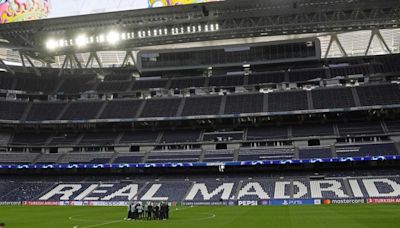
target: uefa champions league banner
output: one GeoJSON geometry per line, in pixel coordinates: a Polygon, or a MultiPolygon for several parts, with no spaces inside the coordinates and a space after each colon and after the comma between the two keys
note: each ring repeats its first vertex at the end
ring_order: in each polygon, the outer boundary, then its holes
{"type": "Polygon", "coordinates": [[[203,162],[185,163],[159,163],[125,164],[10,164],[0,165],[0,169],[115,169],[138,168],[142,169],[151,168],[168,168],[191,167],[222,167],[220,166],[229,167],[252,166],[274,166],[279,165],[302,164],[329,163],[340,163],[353,162],[395,160],[400,160],[400,156],[375,156],[373,157],[346,157],[338,158],[316,159],[292,160],[281,160],[259,161],[248,161],[226,162],[215,162],[207,163],[203,162]]]}
{"type": "Polygon", "coordinates": [[[41,19],[66,17],[91,14],[109,12],[113,12],[125,10],[130,10],[151,8],[181,5],[193,4],[209,2],[222,1],[224,0],[116,0],[112,1],[108,0],[0,0],[0,24],[41,19]]]}

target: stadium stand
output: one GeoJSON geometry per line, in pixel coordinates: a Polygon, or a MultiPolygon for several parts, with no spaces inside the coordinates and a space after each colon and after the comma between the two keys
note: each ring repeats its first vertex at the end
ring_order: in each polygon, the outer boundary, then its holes
{"type": "MultiPolygon", "coordinates": [[[[18,51],[23,62],[8,66],[0,55],[0,202],[52,202],[66,204],[114,203],[118,205],[139,200],[207,205],[265,204],[282,200],[283,205],[312,201],[315,205],[322,200],[384,198],[399,197],[400,123],[400,57],[396,33],[392,33],[391,49],[381,39],[390,36],[387,32],[378,33],[379,28],[398,28],[398,20],[391,15],[389,6],[379,10],[355,10],[350,5],[339,12],[324,5],[359,4],[358,1],[337,1],[331,2],[296,1],[275,6],[278,1],[254,6],[252,1],[243,1],[254,8],[241,11],[230,5],[228,21],[225,9],[218,8],[224,1],[192,7],[160,8],[151,15],[145,10],[139,11],[131,18],[128,10],[124,14],[127,18],[118,19],[119,13],[86,16],[107,16],[107,20],[89,20],[61,26],[68,18],[42,23],[49,27],[34,27],[37,22],[17,23],[12,31],[4,32],[10,24],[0,28],[1,42],[6,45],[15,41],[5,39],[12,35],[23,42],[11,48],[18,51]],[[372,29],[369,47],[362,56],[357,43],[347,40],[344,30],[351,30],[372,29]],[[87,49],[77,48],[78,40],[66,36],[78,26],[81,31],[88,31],[87,49]],[[119,49],[115,56],[126,55],[122,63],[102,66],[103,54],[119,49]],[[55,50],[39,51],[47,46],[42,39],[64,35],[57,39],[55,50]],[[42,67],[27,68],[23,59],[28,57],[44,63],[42,67]],[[366,15],[378,21],[365,23],[360,18],[346,25],[346,19],[366,15]],[[236,15],[253,15],[251,20],[235,20],[236,15]],[[96,34],[106,24],[111,34],[96,34]],[[378,51],[374,39],[378,38],[384,50],[378,51]],[[289,18],[277,15],[287,10],[292,13],[289,18]],[[258,8],[277,12],[256,14],[258,8]],[[343,46],[351,44],[355,46],[348,53],[343,46]],[[35,38],[22,37],[36,30],[35,38]],[[329,53],[335,43],[341,49],[329,53]],[[119,41],[111,45],[114,32],[119,41]],[[383,12],[387,15],[383,18],[377,17],[383,12]],[[319,10],[317,15],[310,6],[319,10]],[[267,21],[267,25],[254,27],[267,21]],[[320,33],[313,37],[311,31],[320,33]],[[334,21],[337,17],[344,21],[334,21]]],[[[397,7],[393,14],[399,16],[397,7]]],[[[363,7],[375,1],[367,1],[363,7]]]]}

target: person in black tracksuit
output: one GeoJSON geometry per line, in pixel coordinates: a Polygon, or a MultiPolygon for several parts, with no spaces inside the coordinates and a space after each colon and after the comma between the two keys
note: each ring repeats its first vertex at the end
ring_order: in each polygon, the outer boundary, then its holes
{"type": "Polygon", "coordinates": [[[165,204],[163,203],[161,203],[160,208],[160,220],[164,220],[165,218],[165,204]]]}
{"type": "Polygon", "coordinates": [[[152,219],[153,209],[153,208],[152,204],[149,204],[147,210],[147,219],[150,220],[152,219]]]}
{"type": "Polygon", "coordinates": [[[160,220],[160,209],[159,205],[156,205],[154,209],[154,219],[158,220],[159,218],[160,220]]]}
{"type": "Polygon", "coordinates": [[[128,209],[128,214],[127,218],[129,219],[133,219],[134,217],[133,213],[134,211],[134,205],[133,204],[129,204],[128,209]]]}
{"type": "Polygon", "coordinates": [[[167,202],[166,205],[166,219],[169,219],[169,206],[167,202]]]}

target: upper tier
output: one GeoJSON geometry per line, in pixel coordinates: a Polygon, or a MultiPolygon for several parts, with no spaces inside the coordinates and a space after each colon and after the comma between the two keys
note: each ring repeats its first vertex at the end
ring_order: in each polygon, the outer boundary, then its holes
{"type": "MultiPolygon", "coordinates": [[[[338,79],[346,78],[382,75],[391,75],[400,73],[400,55],[389,55],[385,56],[370,57],[366,59],[354,58],[347,59],[343,58],[326,62],[301,63],[288,65],[272,66],[266,66],[262,68],[251,69],[251,72],[247,75],[237,69],[231,69],[236,72],[235,75],[221,75],[216,68],[213,73],[220,74],[209,77],[200,76],[188,77],[149,78],[151,79],[142,78],[135,80],[131,75],[132,72],[124,71],[105,76],[104,80],[100,80],[95,74],[87,75],[64,76],[58,77],[56,72],[50,73],[52,69],[46,69],[48,72],[39,77],[29,73],[19,73],[12,75],[8,73],[0,72],[0,97],[6,96],[7,91],[22,91],[23,94],[17,94],[17,97],[24,98],[24,93],[32,94],[55,95],[60,99],[73,95],[79,95],[88,91],[93,91],[100,95],[105,94],[111,94],[134,93],[140,91],[148,91],[154,89],[179,90],[191,88],[221,88],[244,87],[255,87],[265,85],[272,85],[284,83],[295,83],[300,84],[309,83],[320,84],[320,80],[336,78],[338,79]]],[[[167,76],[178,76],[180,72],[174,72],[167,76]]],[[[47,99],[47,97],[43,97],[39,99],[47,99]]]]}
{"type": "Polygon", "coordinates": [[[296,114],[335,112],[364,110],[386,108],[400,108],[400,89],[398,83],[375,84],[350,87],[337,87],[319,88],[311,90],[294,90],[282,92],[234,94],[230,95],[216,95],[181,97],[174,97],[143,99],[131,99],[104,101],[100,100],[74,101],[33,102],[0,100],[0,118],[2,122],[16,121],[29,122],[46,121],[50,123],[57,123],[66,121],[79,122],[90,120],[109,122],[110,120],[121,121],[148,120],[169,120],[181,118],[189,119],[252,116],[262,116],[296,114]]]}

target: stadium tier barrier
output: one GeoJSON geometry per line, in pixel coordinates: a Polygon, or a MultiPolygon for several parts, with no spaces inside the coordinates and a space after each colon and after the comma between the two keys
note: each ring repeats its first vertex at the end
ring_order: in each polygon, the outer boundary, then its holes
{"type": "Polygon", "coordinates": [[[275,166],[279,165],[302,164],[329,163],[337,163],[360,162],[394,160],[400,160],[400,155],[385,155],[383,156],[348,157],[321,158],[309,159],[298,159],[276,160],[228,161],[230,162],[177,162],[155,163],[116,163],[112,164],[108,163],[79,163],[59,164],[33,164],[23,163],[17,164],[14,162],[0,164],[0,169],[14,169],[18,170],[27,169],[107,169],[150,168],[169,168],[192,167],[221,167],[230,166],[234,167],[245,166],[275,166]]]}

